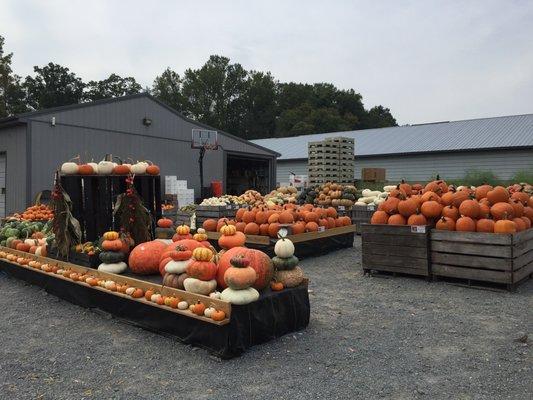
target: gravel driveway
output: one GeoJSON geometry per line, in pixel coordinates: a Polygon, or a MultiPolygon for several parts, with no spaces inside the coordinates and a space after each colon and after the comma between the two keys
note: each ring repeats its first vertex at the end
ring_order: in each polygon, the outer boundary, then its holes
{"type": "Polygon", "coordinates": [[[63,301],[36,288],[1,274],[0,321],[0,396],[4,399],[97,399],[209,399],[255,398],[274,399],[380,399],[531,399],[533,395],[531,345],[533,338],[533,280],[521,286],[515,294],[462,287],[441,282],[430,284],[421,279],[382,277],[363,277],[360,268],[360,239],[356,238],[356,247],[301,262],[310,280],[311,322],[306,330],[254,348],[237,359],[221,361],[203,350],[190,347],[63,301]],[[525,333],[530,333],[526,344],[515,340],[525,333]]]}

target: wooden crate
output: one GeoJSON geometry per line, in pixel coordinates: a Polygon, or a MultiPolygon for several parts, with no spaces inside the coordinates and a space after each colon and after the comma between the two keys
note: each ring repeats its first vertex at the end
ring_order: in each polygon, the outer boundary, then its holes
{"type": "Polygon", "coordinates": [[[381,271],[431,277],[429,254],[429,238],[430,230],[429,226],[422,226],[418,227],[362,224],[362,261],[363,271],[366,273],[373,271],[381,271]]]}
{"type": "Polygon", "coordinates": [[[369,224],[372,216],[375,210],[375,207],[361,206],[353,206],[344,213],[351,218],[352,222],[356,227],[356,233],[361,234],[362,224],[369,224]]]}
{"type": "Polygon", "coordinates": [[[508,285],[508,289],[512,290],[522,281],[533,273],[533,229],[513,234],[499,234],[468,232],[452,232],[432,230],[431,235],[431,252],[432,272],[435,277],[441,277],[458,278],[470,281],[489,282],[508,285]]]}
{"type": "Polygon", "coordinates": [[[385,181],[386,175],[386,169],[382,168],[363,168],[362,171],[362,180],[364,181],[375,182],[381,182],[385,181]]]}

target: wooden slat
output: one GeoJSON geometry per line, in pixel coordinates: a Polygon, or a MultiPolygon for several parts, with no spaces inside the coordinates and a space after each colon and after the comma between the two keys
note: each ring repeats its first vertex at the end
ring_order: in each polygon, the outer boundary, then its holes
{"type": "Polygon", "coordinates": [[[497,234],[489,233],[467,232],[448,231],[444,231],[433,229],[431,232],[431,241],[445,241],[461,243],[469,243],[493,245],[511,245],[512,241],[512,234],[497,234]]]}
{"type": "Polygon", "coordinates": [[[412,226],[383,225],[379,224],[370,225],[372,224],[362,224],[362,233],[371,233],[385,235],[393,235],[416,236],[424,236],[429,235],[430,227],[426,225],[426,233],[422,233],[412,232],[412,226]]]}
{"type": "Polygon", "coordinates": [[[520,256],[513,259],[513,268],[515,271],[519,269],[532,262],[533,262],[533,250],[530,251],[521,255],[520,256]]]}
{"type": "Polygon", "coordinates": [[[364,266],[364,269],[369,269],[379,271],[383,271],[399,273],[421,276],[429,276],[429,272],[428,272],[427,268],[418,268],[398,267],[386,265],[373,265],[369,267],[364,266]]]}
{"type": "Polygon", "coordinates": [[[369,268],[373,265],[386,265],[391,267],[420,268],[428,268],[428,260],[419,258],[398,258],[380,255],[371,254],[363,253],[362,257],[364,269],[369,268]]]}
{"type": "Polygon", "coordinates": [[[364,242],[362,246],[363,252],[369,254],[384,255],[394,257],[394,256],[414,258],[421,258],[428,259],[428,252],[426,247],[410,247],[402,246],[384,245],[376,246],[372,244],[364,242]]]}
{"type": "Polygon", "coordinates": [[[532,274],[533,274],[533,262],[532,262],[527,265],[514,272],[513,277],[513,283],[519,282],[523,279],[532,274]]]}
{"type": "Polygon", "coordinates": [[[503,283],[507,284],[511,283],[511,276],[510,272],[504,271],[498,271],[468,268],[432,263],[432,273],[436,276],[440,276],[475,280],[488,282],[503,283]]]}
{"type": "Polygon", "coordinates": [[[362,236],[362,242],[375,245],[393,245],[398,246],[417,247],[421,247],[426,248],[427,246],[428,239],[426,235],[415,236],[395,235],[384,235],[377,233],[366,233],[363,229],[362,236]]]}
{"type": "Polygon", "coordinates": [[[124,294],[103,289],[97,286],[93,287],[85,283],[77,281],[76,282],[57,274],[49,273],[27,266],[23,266],[5,259],[3,261],[8,262],[19,267],[28,269],[37,273],[45,274],[53,277],[59,279],[67,280],[72,283],[87,286],[97,290],[103,290],[110,295],[115,295],[126,298],[132,301],[139,301],[152,306],[164,309],[170,312],[175,312],[193,318],[218,325],[224,325],[228,323],[231,315],[231,304],[222,300],[210,298],[210,297],[192,293],[177,289],[134,278],[108,273],[45,257],[36,256],[32,254],[11,249],[0,246],[0,250],[44,263],[55,265],[63,269],[67,268],[79,273],[89,274],[93,276],[111,280],[121,284],[127,283],[131,286],[137,287],[145,290],[154,289],[164,295],[179,297],[190,304],[194,304],[198,301],[200,301],[208,306],[212,303],[215,308],[222,310],[226,313],[227,318],[222,321],[214,321],[211,319],[203,316],[199,316],[187,310],[181,310],[159,305],[143,298],[136,299],[124,294]]]}
{"type": "Polygon", "coordinates": [[[309,241],[329,237],[350,233],[357,231],[355,225],[349,225],[347,226],[339,227],[326,230],[322,232],[308,232],[300,234],[286,236],[294,243],[309,241]]]}
{"type": "Polygon", "coordinates": [[[533,250],[533,240],[529,240],[527,241],[523,241],[517,244],[513,245],[512,249],[513,257],[518,257],[533,250]]]}
{"type": "MultiPolygon", "coordinates": [[[[270,239],[271,238],[267,236],[253,235],[246,235],[246,243],[253,244],[268,245],[271,243],[270,239]]],[[[213,240],[218,240],[221,235],[219,232],[207,232],[208,239],[213,240]]]]}
{"type": "Polygon", "coordinates": [[[482,268],[495,270],[508,271],[512,271],[512,259],[504,258],[497,258],[463,254],[459,254],[441,253],[433,251],[431,254],[431,259],[433,263],[468,267],[475,268],[482,268]]]}
{"type": "Polygon", "coordinates": [[[533,228],[531,228],[525,231],[519,232],[513,235],[513,244],[516,245],[525,242],[533,242],[533,228]]]}
{"type": "Polygon", "coordinates": [[[431,251],[450,253],[488,256],[506,258],[512,258],[511,246],[499,246],[468,243],[459,243],[444,241],[437,241],[431,240],[431,251]]]}

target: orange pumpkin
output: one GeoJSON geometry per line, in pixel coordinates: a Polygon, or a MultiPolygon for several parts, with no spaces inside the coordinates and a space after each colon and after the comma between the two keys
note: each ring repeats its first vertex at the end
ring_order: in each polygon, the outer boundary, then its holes
{"type": "Polygon", "coordinates": [[[476,225],[475,221],[471,218],[466,216],[463,216],[456,221],[455,227],[457,231],[474,232],[476,231],[476,225]]]}
{"type": "Polygon", "coordinates": [[[459,211],[461,215],[470,217],[471,218],[477,218],[479,215],[480,211],[480,207],[477,201],[473,200],[465,200],[460,204],[459,211]]]}
{"type": "Polygon", "coordinates": [[[408,199],[404,200],[400,200],[398,204],[398,212],[405,217],[408,217],[416,213],[416,212],[418,208],[418,204],[415,200],[411,199],[408,199]]]}
{"type": "Polygon", "coordinates": [[[132,272],[139,274],[155,274],[159,273],[159,262],[164,249],[167,247],[162,241],[152,241],[151,242],[141,243],[134,248],[130,254],[128,264],[132,272]]]}
{"type": "Polygon", "coordinates": [[[170,219],[166,218],[162,218],[157,221],[157,226],[161,228],[171,228],[173,225],[173,221],[170,219]]]}
{"type": "Polygon", "coordinates": [[[254,221],[256,216],[256,212],[251,210],[246,210],[243,215],[242,217],[242,221],[246,224],[247,224],[254,221]]]}
{"type": "Polygon", "coordinates": [[[455,220],[449,217],[442,216],[436,223],[436,228],[437,230],[441,230],[454,231],[455,229],[455,224],[456,226],[455,220]]]}
{"type": "Polygon", "coordinates": [[[255,221],[258,225],[265,224],[268,222],[268,213],[262,209],[255,214],[255,221]]]}
{"type": "Polygon", "coordinates": [[[328,207],[326,210],[327,216],[333,218],[337,218],[338,214],[336,209],[332,207],[328,207]]]}
{"type": "Polygon", "coordinates": [[[522,216],[521,218],[524,222],[526,226],[526,229],[530,229],[532,225],[531,220],[527,217],[526,216],[522,216]]]}
{"type": "Polygon", "coordinates": [[[406,221],[405,217],[400,214],[394,214],[389,217],[388,220],[387,224],[390,225],[406,225],[406,221]]]}
{"type": "MultiPolygon", "coordinates": [[[[452,205],[448,205],[442,209],[442,216],[450,218],[454,220],[455,222],[460,216],[459,211],[456,207],[452,205]]],[[[452,192],[447,192],[450,193],[452,192]]]]}
{"type": "Polygon", "coordinates": [[[400,201],[401,200],[395,197],[388,197],[385,201],[381,203],[383,211],[385,211],[387,214],[392,215],[398,213],[398,206],[400,201]]]}
{"type": "Polygon", "coordinates": [[[509,202],[513,208],[513,215],[516,217],[522,217],[524,212],[524,206],[520,201],[515,199],[511,199],[509,202]]]}
{"type": "Polygon", "coordinates": [[[480,203],[479,206],[480,206],[479,217],[480,218],[488,218],[490,215],[490,207],[488,204],[484,203],[480,203]]]}
{"type": "Polygon", "coordinates": [[[208,219],[203,222],[202,226],[206,231],[215,232],[217,231],[217,221],[213,219],[208,219]]]}
{"type": "Polygon", "coordinates": [[[487,196],[486,196],[489,201],[491,205],[493,205],[500,202],[508,202],[509,198],[509,192],[504,187],[500,186],[496,186],[491,190],[487,192],[487,196]]]}
{"type": "Polygon", "coordinates": [[[484,198],[486,198],[489,191],[493,190],[493,187],[490,185],[480,185],[482,186],[478,186],[475,190],[475,197],[478,201],[484,198]]]}
{"type": "Polygon", "coordinates": [[[389,216],[385,211],[375,211],[372,216],[370,222],[372,224],[387,224],[389,216]]]}
{"type": "Polygon", "coordinates": [[[15,248],[16,250],[25,252],[29,252],[31,245],[26,243],[20,242],[22,243],[18,243],[15,248]]]}
{"type": "Polygon", "coordinates": [[[515,192],[511,195],[511,199],[518,201],[522,203],[522,205],[527,206],[530,196],[526,193],[518,191],[519,192],[515,192]]]}
{"type": "Polygon", "coordinates": [[[249,235],[259,235],[260,231],[259,225],[258,224],[254,222],[247,223],[244,229],[244,234],[249,235]]]}
{"type": "Polygon", "coordinates": [[[279,223],[284,224],[292,224],[294,221],[294,217],[291,211],[283,211],[279,216],[279,223]]]}
{"type": "Polygon", "coordinates": [[[238,231],[234,233],[236,234],[230,235],[221,235],[218,240],[218,242],[219,246],[225,249],[230,249],[234,247],[239,247],[244,245],[246,241],[246,237],[245,234],[240,231],[238,231]]]}
{"type": "Polygon", "coordinates": [[[438,218],[441,214],[443,206],[440,204],[436,201],[431,200],[431,201],[424,202],[421,207],[421,212],[427,219],[438,218]]]}
{"type": "Polygon", "coordinates": [[[146,169],[146,173],[150,175],[159,175],[160,173],[160,169],[157,165],[151,164],[153,165],[149,165],[146,169]]]}
{"type": "Polygon", "coordinates": [[[298,222],[291,225],[292,233],[293,234],[300,234],[305,232],[305,223],[298,222]]]}
{"type": "Polygon", "coordinates": [[[186,272],[189,277],[195,278],[203,281],[207,281],[211,280],[215,278],[217,274],[217,266],[214,262],[210,261],[202,261],[194,260],[189,263],[187,267],[186,272]]]}
{"type": "Polygon", "coordinates": [[[244,232],[245,226],[246,228],[246,223],[242,221],[240,222],[235,223],[236,231],[240,232],[244,232]]]}
{"type": "Polygon", "coordinates": [[[454,193],[452,204],[456,207],[459,208],[463,201],[469,200],[470,199],[470,195],[468,191],[464,190],[461,190],[454,193]]]}
{"type": "Polygon", "coordinates": [[[505,234],[514,233],[517,231],[515,222],[513,221],[503,219],[495,222],[494,227],[494,232],[497,233],[501,233],[505,234]]]}
{"type": "Polygon", "coordinates": [[[493,233],[494,231],[494,227],[495,223],[492,219],[483,218],[476,221],[476,231],[478,232],[493,233]]]}
{"type": "Polygon", "coordinates": [[[257,276],[253,286],[256,290],[261,290],[267,287],[270,283],[273,277],[274,269],[271,259],[264,253],[255,249],[250,249],[243,247],[235,247],[223,253],[220,259],[216,279],[219,287],[225,289],[227,286],[224,280],[224,274],[231,266],[230,260],[234,257],[240,256],[249,260],[249,264],[255,271],[257,276]]]}
{"type": "Polygon", "coordinates": [[[407,219],[407,225],[419,226],[423,225],[427,225],[427,221],[426,217],[422,214],[416,214],[416,213],[412,215],[407,219]]]}
{"type": "Polygon", "coordinates": [[[268,233],[269,236],[275,238],[277,238],[278,232],[280,228],[280,224],[278,223],[271,223],[273,224],[269,224],[268,233]]]}
{"type": "Polygon", "coordinates": [[[510,204],[506,202],[500,202],[496,203],[491,207],[490,212],[492,216],[495,220],[499,220],[508,218],[512,218],[514,215],[514,209],[511,204],[510,204]]]}
{"type": "Polygon", "coordinates": [[[306,232],[314,232],[318,231],[318,227],[319,227],[317,223],[313,221],[311,221],[306,223],[305,228],[306,232]]]}
{"type": "Polygon", "coordinates": [[[315,212],[308,212],[305,216],[305,222],[312,222],[317,223],[319,219],[319,215],[315,212]]]}
{"type": "Polygon", "coordinates": [[[259,226],[260,235],[263,236],[268,236],[269,234],[269,225],[268,223],[264,223],[259,226]]]}
{"type": "Polygon", "coordinates": [[[524,221],[520,218],[519,217],[515,217],[514,219],[513,217],[513,222],[515,223],[517,232],[523,231],[526,229],[526,225],[524,221]]]}
{"type": "Polygon", "coordinates": [[[130,171],[131,171],[129,166],[124,164],[120,164],[114,167],[116,168],[113,169],[113,173],[117,175],[126,175],[130,173],[130,171]]]}
{"type": "Polygon", "coordinates": [[[533,225],[533,207],[529,206],[528,206],[524,208],[524,213],[523,215],[527,217],[532,223],[533,225]]]}
{"type": "Polygon", "coordinates": [[[122,241],[120,239],[117,239],[113,240],[104,240],[102,243],[102,248],[107,251],[119,251],[122,249],[123,245],[122,241]]]}

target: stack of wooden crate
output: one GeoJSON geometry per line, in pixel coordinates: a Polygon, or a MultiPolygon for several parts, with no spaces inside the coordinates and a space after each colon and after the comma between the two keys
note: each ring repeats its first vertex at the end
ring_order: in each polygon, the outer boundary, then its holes
{"type": "Polygon", "coordinates": [[[328,182],[333,182],[343,184],[353,184],[354,178],[354,140],[350,138],[337,137],[328,138],[323,141],[313,142],[308,142],[308,172],[310,185],[319,185],[328,182]]]}

